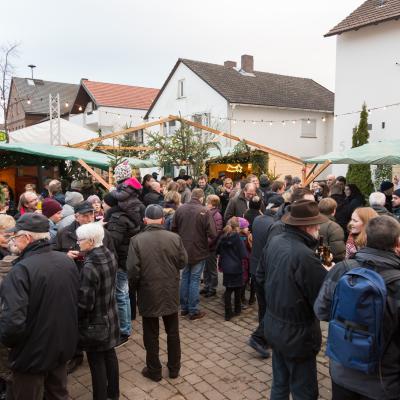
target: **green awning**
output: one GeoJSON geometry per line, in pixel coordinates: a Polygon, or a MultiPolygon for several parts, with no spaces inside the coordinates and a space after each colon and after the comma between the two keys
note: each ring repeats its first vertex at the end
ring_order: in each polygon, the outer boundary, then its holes
{"type": "Polygon", "coordinates": [[[359,147],[353,148],[343,152],[331,152],[324,155],[305,160],[306,163],[313,164],[320,164],[330,160],[334,164],[363,164],[378,165],[382,164],[393,165],[400,164],[400,140],[392,140],[390,141],[385,141],[369,143],[359,147]]]}
{"type": "MultiPolygon", "coordinates": [[[[86,162],[87,164],[104,169],[108,168],[111,159],[105,154],[98,152],[91,151],[69,147],[63,146],[55,146],[46,144],[30,143],[17,143],[13,144],[7,143],[0,143],[0,151],[7,151],[34,155],[47,158],[63,160],[77,161],[80,159],[86,162]]],[[[144,168],[156,166],[156,163],[152,160],[142,160],[138,158],[134,158],[126,158],[131,166],[134,168],[144,168]]]]}

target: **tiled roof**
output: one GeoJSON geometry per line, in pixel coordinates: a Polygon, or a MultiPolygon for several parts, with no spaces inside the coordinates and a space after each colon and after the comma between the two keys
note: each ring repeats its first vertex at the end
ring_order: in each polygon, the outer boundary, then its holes
{"type": "Polygon", "coordinates": [[[121,107],[119,108],[138,109],[147,110],[150,106],[160,90],[157,89],[107,83],[98,82],[87,80],[82,80],[82,84],[98,106],[121,107]]]}
{"type": "Polygon", "coordinates": [[[185,59],[179,59],[177,63],[164,84],[159,94],[146,114],[147,117],[174,73],[181,61],[184,64],[229,102],[233,103],[288,108],[313,110],[333,112],[334,108],[334,93],[310,79],[275,74],[257,71],[251,76],[248,74],[243,74],[236,69],[215,64],[185,59]]]}
{"type": "Polygon", "coordinates": [[[325,36],[331,36],[351,30],[358,29],[362,27],[386,21],[400,18],[400,0],[367,0],[347,17],[327,33],[325,36]]]}
{"type": "Polygon", "coordinates": [[[14,84],[18,95],[18,99],[9,99],[10,103],[21,100],[21,103],[26,113],[39,114],[49,114],[49,94],[55,95],[60,94],[60,102],[61,114],[65,114],[69,113],[71,109],[80,85],[64,83],[47,81],[36,79],[13,77],[12,80],[14,84]]]}

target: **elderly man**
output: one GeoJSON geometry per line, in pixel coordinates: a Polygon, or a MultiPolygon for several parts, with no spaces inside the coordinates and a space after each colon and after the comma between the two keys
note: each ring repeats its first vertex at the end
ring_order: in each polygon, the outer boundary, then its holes
{"type": "Polygon", "coordinates": [[[143,201],[144,205],[147,206],[151,204],[155,204],[162,205],[164,200],[164,197],[161,192],[161,186],[159,182],[157,181],[152,181],[150,184],[150,189],[148,193],[144,196],[143,201]]]}
{"type": "Polygon", "coordinates": [[[37,212],[37,208],[39,201],[38,195],[34,192],[28,191],[23,193],[20,197],[20,205],[21,207],[18,213],[14,216],[15,220],[18,220],[20,216],[24,214],[25,213],[30,213],[37,212]]]}
{"type": "Polygon", "coordinates": [[[335,175],[331,174],[330,173],[327,177],[327,184],[329,188],[334,184],[336,183],[336,179],[335,175]]]}
{"type": "Polygon", "coordinates": [[[369,197],[369,201],[370,207],[374,209],[378,214],[379,215],[392,215],[385,207],[386,201],[386,197],[384,193],[378,192],[372,192],[369,197]]]}
{"type": "Polygon", "coordinates": [[[209,239],[214,240],[217,235],[215,224],[209,210],[203,206],[204,198],[204,193],[202,189],[194,189],[192,193],[191,201],[179,207],[175,212],[172,224],[172,231],[177,232],[183,240],[183,243],[188,254],[188,263],[185,267],[182,273],[182,279],[180,291],[181,316],[188,315],[190,320],[195,320],[204,317],[206,313],[199,311],[199,292],[200,280],[206,261],[210,254],[209,247],[209,239]]]}
{"type": "MultiPolygon", "coordinates": [[[[252,198],[257,194],[257,188],[255,183],[247,183],[242,191],[236,196],[230,199],[227,207],[225,213],[224,218],[226,222],[232,217],[236,216],[237,217],[243,217],[244,214],[249,207],[249,203],[252,198]]],[[[265,207],[263,202],[261,205],[261,212],[265,212],[265,207]]]]}
{"type": "Polygon", "coordinates": [[[272,238],[264,249],[260,261],[260,265],[265,272],[264,285],[266,308],[264,319],[264,333],[267,341],[273,349],[273,379],[270,400],[287,399],[290,393],[294,399],[318,400],[318,388],[316,362],[316,358],[321,346],[321,333],[319,322],[315,317],[312,308],[326,274],[326,271],[315,252],[318,242],[320,224],[329,219],[319,213],[318,205],[315,201],[305,200],[300,200],[291,204],[291,210],[282,217],[282,221],[286,226],[284,232],[272,238]]]}
{"type": "Polygon", "coordinates": [[[159,358],[159,317],[162,317],[167,335],[168,351],[168,366],[170,378],[177,378],[179,374],[181,354],[180,346],[178,313],[179,307],[179,272],[187,263],[187,255],[182,240],[177,234],[167,231],[164,227],[164,215],[162,207],[158,205],[150,205],[146,208],[144,221],[146,226],[143,231],[131,239],[127,261],[127,268],[130,279],[138,288],[138,308],[143,320],[143,340],[147,354],[146,359],[147,367],[143,369],[142,374],[146,377],[155,381],[160,381],[162,376],[162,368],[159,358]],[[149,248],[148,243],[153,243],[149,248]]]}
{"type": "Polygon", "coordinates": [[[10,364],[13,372],[12,387],[12,396],[14,400],[25,399],[40,400],[44,398],[61,399],[68,400],[66,363],[73,356],[78,342],[78,324],[77,307],[79,284],[79,274],[72,260],[64,254],[52,250],[49,240],[49,223],[46,217],[37,213],[27,213],[22,216],[11,230],[14,234],[11,239],[14,251],[19,254],[13,267],[4,280],[0,288],[1,313],[0,318],[0,342],[10,348],[10,364]]]}
{"type": "MultiPolygon", "coordinates": [[[[332,303],[336,285],[346,272],[350,273],[353,268],[360,267],[373,270],[381,276],[385,282],[387,290],[385,309],[382,325],[384,329],[383,334],[386,339],[384,343],[385,350],[379,361],[379,371],[368,374],[341,364],[338,360],[330,359],[330,371],[332,382],[332,400],[353,399],[373,400],[390,399],[399,399],[400,389],[400,344],[398,337],[400,326],[399,316],[400,312],[400,305],[399,301],[400,295],[400,225],[394,218],[387,216],[380,216],[370,220],[367,225],[366,230],[367,241],[366,246],[357,252],[353,260],[338,263],[331,269],[327,275],[314,306],[314,311],[320,320],[330,321],[332,313],[332,303]]],[[[356,304],[349,304],[348,307],[353,310],[357,309],[356,304]]],[[[368,305],[366,300],[362,305],[367,309],[368,305]]],[[[343,321],[349,326],[353,321],[343,321]]],[[[338,302],[342,301],[339,295],[343,292],[339,292],[338,302]]],[[[373,356],[367,352],[371,360],[373,356]]],[[[378,325],[382,322],[376,320],[378,325]]],[[[354,365],[358,362],[356,357],[354,365]]],[[[346,297],[346,305],[349,297],[346,297]]],[[[348,345],[351,346],[351,338],[348,345]]]]}

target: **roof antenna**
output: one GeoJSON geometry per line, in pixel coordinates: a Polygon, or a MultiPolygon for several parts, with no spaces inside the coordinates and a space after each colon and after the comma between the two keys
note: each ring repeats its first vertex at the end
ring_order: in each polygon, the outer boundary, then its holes
{"type": "Polygon", "coordinates": [[[31,64],[27,66],[31,69],[31,77],[32,81],[34,79],[33,75],[33,71],[35,67],[36,69],[36,65],[31,64]]]}

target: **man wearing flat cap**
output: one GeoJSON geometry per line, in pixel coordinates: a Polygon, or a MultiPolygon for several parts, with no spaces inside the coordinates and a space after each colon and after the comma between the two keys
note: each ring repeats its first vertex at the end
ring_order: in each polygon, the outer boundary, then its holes
{"type": "Polygon", "coordinates": [[[37,213],[27,213],[19,218],[14,228],[9,229],[14,233],[11,239],[13,250],[20,256],[13,262],[13,266],[0,287],[1,312],[0,317],[0,342],[11,349],[9,359],[13,375],[11,392],[13,399],[39,399],[43,398],[68,399],[67,382],[67,361],[73,357],[78,341],[78,323],[77,308],[79,284],[79,274],[74,262],[65,254],[53,250],[49,240],[49,221],[45,216],[37,213]]]}
{"type": "Polygon", "coordinates": [[[143,319],[143,338],[146,351],[146,366],[141,373],[146,377],[155,381],[160,381],[162,376],[162,366],[159,359],[159,317],[162,317],[167,335],[169,378],[177,378],[179,374],[181,357],[178,314],[179,306],[179,272],[187,263],[187,254],[180,236],[165,229],[163,208],[159,205],[150,205],[146,208],[144,221],[146,226],[143,231],[131,239],[126,265],[130,280],[138,289],[138,306],[139,312],[143,319]]]}
{"type": "Polygon", "coordinates": [[[273,349],[273,380],[270,399],[274,400],[288,398],[290,392],[294,398],[312,400],[318,400],[318,391],[316,361],[316,356],[321,346],[321,332],[318,319],[314,315],[313,306],[327,272],[316,254],[318,243],[320,224],[327,221],[327,217],[319,213],[318,205],[315,201],[305,200],[299,200],[291,204],[290,211],[282,217],[282,221],[285,225],[285,230],[280,234],[272,238],[264,249],[259,264],[265,275],[264,285],[266,308],[264,319],[264,333],[267,341],[273,349]]]}

